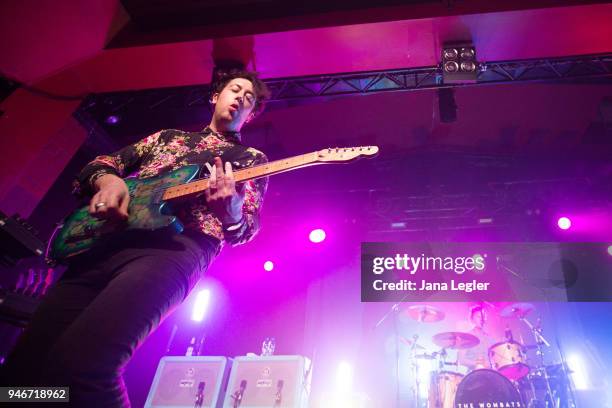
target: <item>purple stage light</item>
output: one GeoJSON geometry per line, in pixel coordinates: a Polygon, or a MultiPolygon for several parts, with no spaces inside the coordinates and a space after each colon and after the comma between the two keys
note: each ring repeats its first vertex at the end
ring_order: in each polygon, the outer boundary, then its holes
{"type": "Polygon", "coordinates": [[[315,229],[310,232],[309,237],[310,241],[314,243],[319,243],[325,240],[326,236],[325,230],[321,229],[315,229]]]}
{"type": "Polygon", "coordinates": [[[612,256],[612,245],[609,245],[607,249],[608,254],[612,256]]]}
{"type": "Polygon", "coordinates": [[[200,291],[197,295],[195,303],[193,307],[191,319],[194,321],[200,322],[204,319],[208,306],[210,299],[210,289],[205,289],[200,291]]]}
{"type": "Polygon", "coordinates": [[[560,217],[558,220],[557,224],[560,229],[565,230],[569,229],[571,226],[571,220],[567,217],[560,217]]]}
{"type": "Polygon", "coordinates": [[[120,117],[116,115],[110,115],[106,118],[105,122],[110,125],[115,125],[119,123],[120,121],[120,117]]]}
{"type": "Polygon", "coordinates": [[[268,271],[268,272],[273,270],[274,266],[274,265],[272,261],[266,261],[264,264],[264,270],[268,271]]]}

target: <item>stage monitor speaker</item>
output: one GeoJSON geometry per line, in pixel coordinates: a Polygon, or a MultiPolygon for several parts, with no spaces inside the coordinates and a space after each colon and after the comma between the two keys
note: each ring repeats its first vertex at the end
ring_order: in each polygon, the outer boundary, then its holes
{"type": "Polygon", "coordinates": [[[273,407],[282,408],[307,408],[310,391],[311,377],[311,363],[308,358],[300,356],[260,356],[250,357],[243,356],[234,358],[223,408],[269,408],[273,407]]]}
{"type": "Polygon", "coordinates": [[[232,360],[225,357],[214,357],[198,356],[182,357],[168,356],[161,359],[145,404],[145,408],[178,408],[185,407],[192,408],[196,407],[203,408],[221,408],[232,360]]]}

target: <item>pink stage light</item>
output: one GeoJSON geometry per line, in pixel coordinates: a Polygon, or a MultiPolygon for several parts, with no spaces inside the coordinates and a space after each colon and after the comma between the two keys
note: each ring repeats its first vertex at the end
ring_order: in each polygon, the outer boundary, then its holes
{"type": "Polygon", "coordinates": [[[274,266],[274,265],[272,261],[266,261],[264,264],[264,270],[268,271],[268,272],[273,270],[274,266]]]}
{"type": "Polygon", "coordinates": [[[571,220],[567,217],[560,217],[558,220],[557,224],[560,229],[565,230],[569,229],[571,226],[571,220]]]}
{"type": "Polygon", "coordinates": [[[205,289],[198,292],[195,303],[193,307],[191,319],[194,321],[199,322],[203,321],[207,311],[210,299],[210,289],[205,289]]]}
{"type": "Polygon", "coordinates": [[[315,229],[310,232],[309,237],[310,241],[314,243],[319,243],[325,240],[326,236],[325,230],[321,229],[315,229]]]}

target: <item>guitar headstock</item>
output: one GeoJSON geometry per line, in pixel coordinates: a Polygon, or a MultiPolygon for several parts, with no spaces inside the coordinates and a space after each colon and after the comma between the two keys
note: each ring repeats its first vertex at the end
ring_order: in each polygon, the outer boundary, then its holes
{"type": "Polygon", "coordinates": [[[376,155],[380,149],[376,146],[361,146],[357,147],[337,148],[330,148],[317,151],[317,161],[322,162],[347,162],[362,157],[368,157],[376,155]]]}

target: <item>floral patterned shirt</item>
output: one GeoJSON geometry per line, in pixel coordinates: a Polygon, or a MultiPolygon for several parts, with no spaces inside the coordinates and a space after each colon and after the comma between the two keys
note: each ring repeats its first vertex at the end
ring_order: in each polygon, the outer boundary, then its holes
{"type": "MultiPolygon", "coordinates": [[[[205,163],[213,164],[215,155],[221,157],[223,162],[230,161],[234,169],[248,167],[267,162],[266,156],[258,150],[244,146],[240,142],[239,134],[218,134],[207,127],[200,132],[187,132],[172,129],[160,131],[149,136],[112,154],[99,156],[85,166],[79,174],[74,184],[76,195],[93,195],[93,183],[99,175],[111,173],[121,177],[134,176],[141,178],[153,177],[165,172],[190,164],[200,164],[202,175],[209,175],[205,163]]],[[[187,229],[196,231],[218,239],[222,245],[225,241],[233,245],[237,245],[250,241],[259,230],[259,215],[268,181],[268,177],[245,182],[245,199],[243,207],[243,219],[238,225],[223,226],[218,217],[209,210],[203,197],[191,200],[177,208],[175,213],[187,229]]]]}

